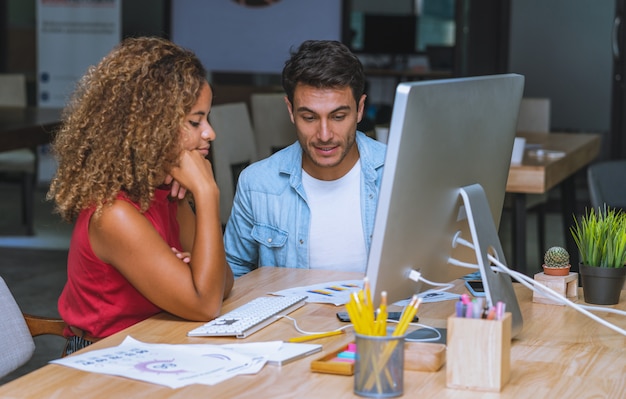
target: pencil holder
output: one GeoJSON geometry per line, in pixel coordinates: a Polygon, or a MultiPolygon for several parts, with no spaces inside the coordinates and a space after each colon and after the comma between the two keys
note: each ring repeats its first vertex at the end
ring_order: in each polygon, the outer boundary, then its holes
{"type": "Polygon", "coordinates": [[[405,336],[375,336],[363,335],[356,333],[356,355],[354,381],[354,393],[360,396],[376,398],[385,398],[401,396],[403,392],[404,352],[405,336]]]}
{"type": "Polygon", "coordinates": [[[511,318],[511,313],[505,313],[501,320],[492,320],[458,317],[454,315],[448,318],[447,329],[447,349],[446,372],[447,386],[450,388],[499,392],[508,381],[510,377],[511,318]]]}

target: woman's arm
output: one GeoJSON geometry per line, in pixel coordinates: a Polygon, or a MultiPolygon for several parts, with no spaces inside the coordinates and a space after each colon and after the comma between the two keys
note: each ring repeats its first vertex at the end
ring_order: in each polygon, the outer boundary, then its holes
{"type": "Polygon", "coordinates": [[[100,217],[91,219],[89,231],[92,248],[97,256],[120,271],[138,291],[160,308],[185,319],[203,321],[213,319],[219,315],[223,298],[229,294],[233,284],[232,273],[225,260],[219,211],[219,191],[213,177],[211,166],[199,153],[185,151],[181,159],[180,166],[172,171],[173,177],[193,193],[196,204],[195,218],[188,204],[179,205],[179,220],[181,232],[186,231],[191,223],[195,228],[191,236],[186,234],[181,235],[183,250],[191,252],[191,258],[188,264],[179,259],[146,218],[130,204],[124,201],[117,201],[110,207],[106,207],[100,217]]]}
{"type": "MultiPolygon", "coordinates": [[[[193,259],[193,249],[196,244],[195,233],[198,229],[203,230],[206,226],[197,226],[200,220],[193,211],[189,203],[185,200],[179,201],[178,219],[180,227],[180,237],[183,250],[191,254],[191,263],[193,259]]],[[[217,226],[211,226],[209,235],[211,236],[210,243],[202,243],[200,240],[197,245],[203,246],[207,249],[214,248],[218,251],[222,252],[224,251],[222,230],[221,223],[219,216],[219,207],[215,219],[207,223],[217,222],[217,226]],[[213,240],[217,237],[217,241],[213,240]]],[[[224,267],[226,268],[226,275],[223,299],[228,296],[232,288],[234,280],[232,270],[229,266],[226,261],[224,252],[224,267]]],[[[198,205],[196,202],[196,213],[198,210],[198,205]]]]}

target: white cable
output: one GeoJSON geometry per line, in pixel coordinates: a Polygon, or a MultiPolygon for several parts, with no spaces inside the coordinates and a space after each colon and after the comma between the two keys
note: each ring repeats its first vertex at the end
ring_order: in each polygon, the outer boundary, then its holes
{"type": "Polygon", "coordinates": [[[454,284],[450,283],[436,283],[428,280],[423,277],[420,277],[420,281],[421,280],[428,284],[432,286],[438,287],[442,287],[440,288],[431,290],[435,292],[446,291],[454,287],[454,284]]]}
{"type": "Polygon", "coordinates": [[[353,326],[353,324],[347,324],[347,325],[332,331],[311,332],[303,330],[299,327],[297,321],[293,318],[287,315],[280,315],[275,317],[280,318],[286,318],[293,321],[294,326],[297,331],[303,334],[309,335],[316,334],[321,334],[329,332],[338,331],[340,331],[349,328],[353,326]]]}
{"type": "Polygon", "coordinates": [[[432,289],[431,291],[437,292],[446,291],[454,287],[454,284],[450,283],[441,283],[433,282],[424,278],[420,272],[416,270],[411,270],[409,273],[408,278],[416,282],[422,281],[429,285],[437,287],[443,287],[438,289],[432,289]]]}
{"type": "Polygon", "coordinates": [[[435,337],[418,339],[414,338],[405,338],[406,343],[407,342],[426,342],[439,341],[442,337],[442,336],[439,330],[433,327],[426,325],[418,323],[408,323],[413,326],[417,326],[430,330],[432,330],[436,335],[435,337]]]}
{"type": "MultiPolygon", "coordinates": [[[[311,332],[303,330],[299,327],[297,321],[293,318],[287,315],[278,315],[276,319],[282,318],[286,318],[292,321],[296,330],[301,333],[306,335],[321,334],[328,332],[339,331],[352,327],[353,327],[353,324],[347,324],[347,325],[332,331],[316,332],[311,332]]],[[[441,339],[441,333],[436,328],[425,325],[418,323],[409,323],[409,325],[422,327],[423,328],[429,329],[435,332],[436,336],[432,338],[416,339],[406,339],[406,341],[411,342],[424,342],[437,341],[441,339]]],[[[387,319],[387,322],[395,323],[399,323],[399,321],[394,319],[387,319]]]]}
{"type": "Polygon", "coordinates": [[[478,269],[479,268],[477,264],[468,263],[466,262],[460,261],[454,258],[448,258],[448,263],[453,264],[453,265],[462,267],[474,269],[478,269]]]}
{"type": "Polygon", "coordinates": [[[588,311],[585,306],[576,304],[548,287],[521,273],[509,269],[492,256],[488,258],[497,265],[497,269],[510,275],[524,285],[534,291],[538,292],[547,297],[558,302],[568,306],[587,316],[601,324],[625,336],[626,336],[626,330],[623,329],[611,323],[588,311]],[[539,286],[539,291],[534,287],[539,286]]]}
{"type": "MultiPolygon", "coordinates": [[[[491,266],[491,268],[509,275],[526,287],[555,301],[570,307],[603,325],[625,336],[626,336],[626,330],[623,329],[609,322],[590,312],[589,310],[601,311],[619,314],[626,315],[626,312],[612,308],[606,308],[594,306],[580,305],[576,304],[555,291],[524,274],[510,269],[496,258],[488,253],[488,259],[497,266],[491,266]]],[[[473,244],[457,235],[455,241],[474,250],[473,244]]],[[[449,257],[448,262],[457,265],[470,265],[469,263],[465,263],[449,257]]],[[[474,265],[474,268],[478,268],[478,265],[474,265]]]]}
{"type": "MultiPolygon", "coordinates": [[[[556,299],[561,302],[563,300],[571,302],[555,291],[531,278],[526,275],[510,269],[494,257],[492,255],[488,255],[489,260],[499,266],[497,269],[506,273],[515,278],[512,274],[513,273],[519,276],[519,278],[524,279],[534,286],[528,288],[542,294],[547,293],[552,296],[556,296],[556,298],[550,298],[552,299],[556,299]],[[539,289],[534,289],[536,285],[539,289]]],[[[619,309],[601,307],[597,306],[583,305],[576,304],[576,305],[588,310],[603,311],[611,313],[614,313],[626,316],[626,312],[619,309]]],[[[464,239],[457,237],[458,241],[463,245],[467,246],[472,249],[474,249],[473,244],[464,239]]],[[[516,280],[520,280],[516,278],[516,280]]]]}
{"type": "Polygon", "coordinates": [[[593,311],[603,311],[609,313],[614,313],[619,315],[626,316],[626,311],[621,310],[619,309],[604,307],[599,306],[583,305],[579,305],[588,310],[593,311]]]}
{"type": "MultiPolygon", "coordinates": [[[[416,339],[412,338],[405,338],[405,342],[428,342],[437,341],[442,338],[441,332],[437,328],[419,323],[414,323],[412,322],[408,325],[416,326],[431,330],[437,335],[431,338],[416,339]]],[[[393,323],[399,323],[399,321],[394,319],[389,319],[386,321],[393,323]]],[[[418,330],[415,330],[407,333],[407,335],[413,332],[418,330]]]]}

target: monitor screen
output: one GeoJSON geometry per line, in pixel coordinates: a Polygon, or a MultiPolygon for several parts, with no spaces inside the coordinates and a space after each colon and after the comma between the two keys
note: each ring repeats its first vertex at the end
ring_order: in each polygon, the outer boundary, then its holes
{"type": "MultiPolygon", "coordinates": [[[[499,260],[506,264],[497,235],[510,163],[519,106],[523,90],[524,78],[520,74],[499,75],[402,83],[398,85],[394,102],[385,163],[366,274],[371,284],[373,299],[379,298],[382,291],[387,291],[390,302],[408,298],[414,294],[434,287],[408,279],[411,270],[415,270],[428,280],[439,283],[446,283],[476,270],[451,265],[448,261],[450,257],[474,264],[478,262],[474,250],[458,245],[453,249],[454,236],[460,231],[463,239],[474,242],[462,192],[462,187],[480,185],[486,199],[484,208],[476,211],[480,224],[490,225],[495,234],[488,235],[486,245],[497,252],[499,260]]],[[[514,313],[518,306],[513,293],[514,305],[508,302],[512,289],[511,278],[502,274],[495,280],[485,281],[488,296],[493,302],[507,297],[507,308],[514,313]]],[[[513,314],[514,329],[518,315],[513,314]]]]}
{"type": "Polygon", "coordinates": [[[417,17],[413,15],[385,15],[365,14],[363,22],[363,52],[371,54],[381,54],[406,55],[416,53],[417,33],[417,17]]]}

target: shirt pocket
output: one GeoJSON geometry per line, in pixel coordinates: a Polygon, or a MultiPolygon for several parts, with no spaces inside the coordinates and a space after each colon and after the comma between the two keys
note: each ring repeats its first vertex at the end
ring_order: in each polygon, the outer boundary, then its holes
{"type": "Polygon", "coordinates": [[[285,231],[272,226],[267,225],[255,224],[253,227],[251,234],[253,239],[257,241],[260,245],[269,248],[281,248],[287,243],[288,233],[285,231]]]}

